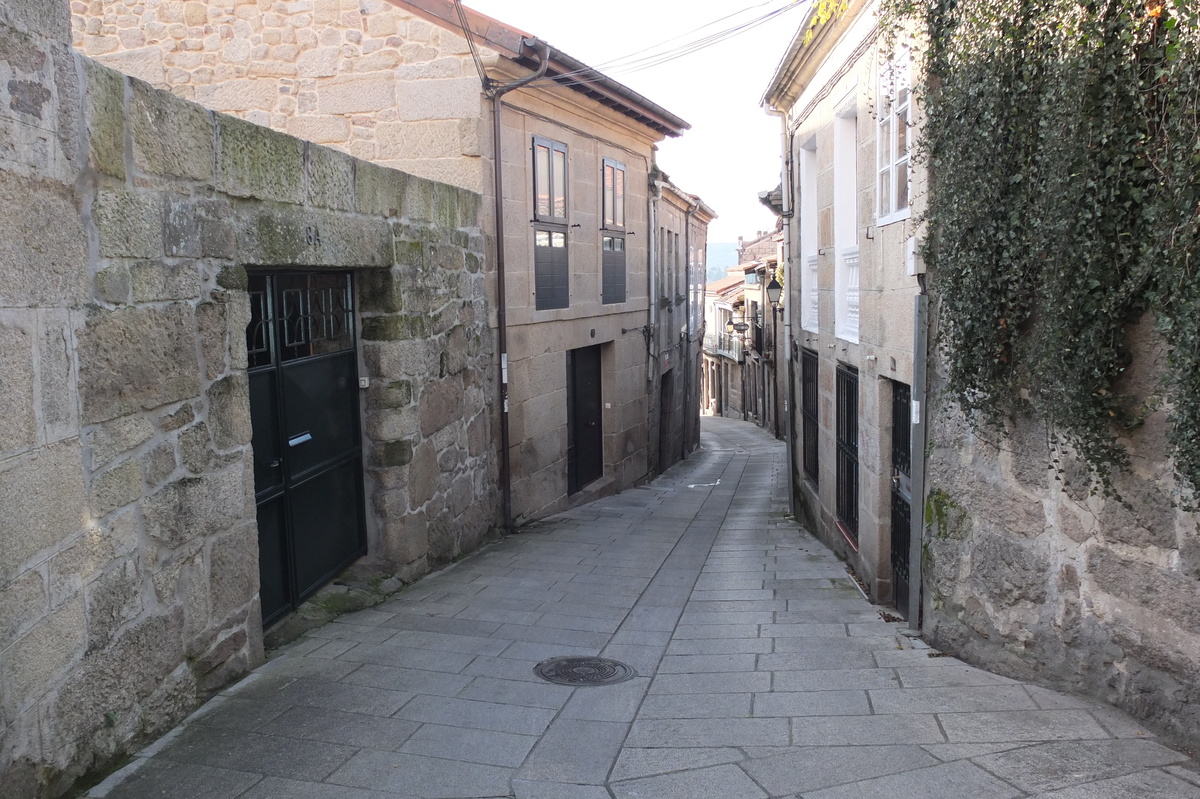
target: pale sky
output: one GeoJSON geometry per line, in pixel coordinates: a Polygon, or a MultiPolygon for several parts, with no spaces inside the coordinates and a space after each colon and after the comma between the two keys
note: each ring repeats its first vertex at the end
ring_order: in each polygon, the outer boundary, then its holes
{"type": "Polygon", "coordinates": [[[537,37],[622,83],[692,124],[682,137],[661,142],[658,164],[682,190],[698,195],[720,216],[709,228],[709,242],[733,242],[739,235],[752,239],[758,231],[772,229],[776,218],[758,202],[757,193],[777,186],[780,173],[780,121],[759,107],[759,101],[786,48],[806,14],[807,0],[608,0],[547,3],[528,0],[465,0],[465,5],[537,37]],[[744,33],[657,66],[631,72],[605,63],[645,50],[656,53],[690,44],[785,7],[789,10],[744,33]]]}

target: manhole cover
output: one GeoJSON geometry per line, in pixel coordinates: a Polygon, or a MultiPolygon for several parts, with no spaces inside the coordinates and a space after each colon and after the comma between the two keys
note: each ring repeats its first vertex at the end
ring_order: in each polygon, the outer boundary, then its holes
{"type": "Polygon", "coordinates": [[[629,666],[614,660],[596,657],[559,657],[546,660],[534,666],[534,673],[544,679],[553,683],[572,686],[608,685],[622,682],[636,676],[636,672],[629,666]]]}

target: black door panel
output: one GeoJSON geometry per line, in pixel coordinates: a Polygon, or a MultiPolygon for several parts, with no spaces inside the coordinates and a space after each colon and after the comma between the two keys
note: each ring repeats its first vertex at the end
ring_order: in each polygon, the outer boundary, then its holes
{"type": "Polygon", "coordinates": [[[251,357],[250,387],[260,546],[260,575],[264,625],[280,617],[365,552],[363,496],[352,291],[349,273],[258,273],[250,276],[252,319],[246,333],[251,357]]]}

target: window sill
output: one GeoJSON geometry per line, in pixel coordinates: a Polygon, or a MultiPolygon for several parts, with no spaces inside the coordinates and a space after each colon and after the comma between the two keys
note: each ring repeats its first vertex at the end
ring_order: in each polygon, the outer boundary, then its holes
{"type": "Polygon", "coordinates": [[[901,211],[881,217],[876,217],[876,227],[883,227],[891,224],[909,219],[911,215],[911,206],[901,211]]]}

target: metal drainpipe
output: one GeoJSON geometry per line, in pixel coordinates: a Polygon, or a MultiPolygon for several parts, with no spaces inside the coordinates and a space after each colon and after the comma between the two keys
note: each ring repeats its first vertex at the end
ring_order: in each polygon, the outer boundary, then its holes
{"type": "Polygon", "coordinates": [[[927,420],[927,364],[929,329],[929,298],[926,292],[925,275],[918,275],[920,292],[914,299],[914,335],[911,436],[910,520],[908,626],[919,633],[921,627],[921,594],[925,504],[927,420]]]}
{"type": "MultiPolygon", "coordinates": [[[[653,386],[657,363],[656,354],[657,350],[656,346],[659,332],[657,326],[657,274],[660,255],[658,251],[658,214],[662,193],[662,181],[651,180],[649,188],[650,192],[650,200],[648,210],[648,221],[649,229],[647,238],[648,276],[648,293],[649,299],[648,312],[647,357],[647,382],[653,386]]],[[[660,467],[662,458],[659,452],[659,461],[660,467]]],[[[652,401],[651,408],[656,405],[652,401]]]]}
{"type": "Polygon", "coordinates": [[[791,351],[792,338],[791,317],[786,301],[794,288],[792,262],[792,237],[794,230],[794,216],[791,203],[792,187],[792,138],[788,128],[786,112],[768,107],[767,113],[779,117],[781,124],[782,148],[782,215],[784,227],[783,249],[784,271],[784,355],[787,363],[786,374],[787,382],[785,424],[785,440],[787,449],[789,496],[789,509],[791,516],[796,517],[796,495],[798,488],[796,480],[794,431],[793,416],[795,406],[794,397],[794,366],[791,351]]]}
{"type": "Polygon", "coordinates": [[[484,90],[493,102],[493,159],[495,206],[495,228],[497,280],[496,286],[497,298],[498,347],[501,409],[500,424],[501,441],[500,462],[500,477],[502,501],[502,519],[505,532],[512,530],[512,491],[510,450],[507,330],[505,274],[504,203],[502,145],[502,96],[544,76],[549,65],[550,47],[540,39],[522,39],[522,45],[535,51],[539,59],[539,66],[532,75],[498,86],[492,85],[489,79],[485,79],[484,90]]]}
{"type": "MultiPolygon", "coordinates": [[[[698,212],[700,206],[698,202],[690,207],[685,216],[685,237],[684,242],[685,264],[685,306],[684,389],[684,428],[683,459],[688,459],[689,455],[688,447],[691,441],[689,430],[692,418],[691,411],[691,368],[692,354],[691,350],[692,336],[692,272],[690,235],[693,216],[698,212]]],[[[697,404],[696,420],[698,424],[699,408],[697,404]]]]}

